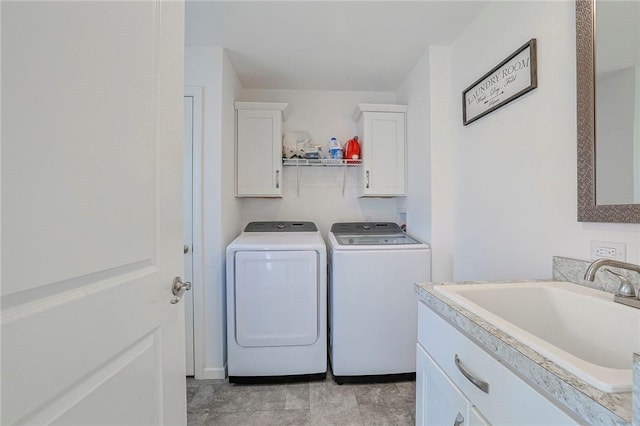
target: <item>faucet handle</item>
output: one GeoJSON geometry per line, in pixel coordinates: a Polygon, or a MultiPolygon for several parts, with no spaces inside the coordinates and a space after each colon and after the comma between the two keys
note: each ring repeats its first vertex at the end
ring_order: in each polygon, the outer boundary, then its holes
{"type": "Polygon", "coordinates": [[[627,277],[611,270],[605,267],[604,271],[608,272],[618,277],[620,281],[620,285],[617,291],[617,296],[630,297],[636,297],[636,292],[633,285],[627,277]]]}

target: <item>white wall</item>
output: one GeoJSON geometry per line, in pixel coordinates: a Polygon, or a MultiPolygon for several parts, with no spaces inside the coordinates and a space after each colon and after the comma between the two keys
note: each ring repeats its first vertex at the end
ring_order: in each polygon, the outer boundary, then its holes
{"type": "Polygon", "coordinates": [[[638,263],[640,259],[640,224],[593,224],[577,222],[576,100],[574,2],[491,2],[450,48],[436,48],[430,50],[431,96],[431,143],[432,169],[432,227],[434,255],[441,259],[434,263],[434,278],[464,280],[535,278],[549,278],[551,274],[551,258],[554,254],[588,260],[590,240],[619,241],[627,244],[627,260],[638,263]],[[460,99],[464,89],[528,40],[535,37],[538,41],[538,88],[514,102],[467,126],[463,126],[460,99]],[[451,192],[451,196],[441,193],[441,187],[451,192]]]}
{"type": "MultiPolygon", "coordinates": [[[[329,230],[333,222],[370,220],[377,221],[394,221],[398,219],[397,210],[398,201],[394,198],[357,198],[356,189],[357,176],[355,168],[347,168],[345,194],[342,196],[343,169],[334,167],[302,167],[299,171],[299,196],[297,193],[298,169],[289,166],[283,168],[283,199],[257,198],[246,198],[242,200],[242,220],[244,224],[252,221],[275,220],[307,220],[316,222],[324,236],[329,230]]],[[[336,137],[341,144],[356,134],[357,127],[351,116],[357,104],[362,102],[377,103],[395,103],[395,93],[386,92],[317,91],[301,90],[242,90],[239,101],[287,102],[289,114],[284,124],[284,131],[293,131],[302,130],[310,133],[314,141],[325,146],[324,153],[331,137],[336,137]]]]}
{"type": "Polygon", "coordinates": [[[455,223],[453,214],[454,186],[454,167],[455,163],[450,130],[459,124],[456,117],[450,112],[455,108],[459,108],[459,97],[451,95],[452,80],[451,57],[451,49],[443,47],[431,47],[429,51],[430,61],[430,80],[431,126],[430,130],[431,138],[431,168],[432,197],[431,211],[432,280],[437,281],[444,281],[453,279],[454,257],[455,253],[454,248],[455,223]]]}
{"type": "Polygon", "coordinates": [[[225,52],[223,56],[222,103],[221,107],[222,115],[222,134],[220,156],[221,185],[220,183],[221,198],[218,207],[220,211],[221,221],[220,225],[221,239],[216,256],[223,261],[217,275],[219,288],[218,293],[223,301],[222,307],[217,318],[220,322],[224,336],[222,341],[224,365],[226,366],[226,264],[226,248],[242,229],[241,214],[241,200],[236,198],[234,189],[235,181],[235,115],[234,102],[238,96],[241,86],[234,69],[225,52]]]}
{"type": "Polygon", "coordinates": [[[185,86],[203,87],[203,155],[200,160],[203,172],[202,180],[203,254],[193,254],[202,256],[204,265],[203,298],[194,302],[200,304],[202,316],[195,321],[200,321],[200,327],[196,326],[196,330],[201,329],[203,334],[198,337],[204,343],[203,348],[204,370],[200,371],[196,368],[196,378],[225,378],[226,349],[225,247],[236,236],[240,229],[240,203],[233,195],[234,168],[233,163],[235,122],[233,104],[239,85],[236,75],[227,58],[223,49],[208,47],[186,47],[185,52],[185,86]]]}
{"type": "Polygon", "coordinates": [[[429,62],[429,55],[426,51],[410,72],[398,89],[396,99],[398,103],[408,105],[406,126],[407,152],[407,192],[409,196],[406,200],[407,224],[407,232],[425,241],[432,241],[431,226],[431,170],[430,166],[431,160],[430,132],[431,120],[429,81],[430,77],[429,62]]]}

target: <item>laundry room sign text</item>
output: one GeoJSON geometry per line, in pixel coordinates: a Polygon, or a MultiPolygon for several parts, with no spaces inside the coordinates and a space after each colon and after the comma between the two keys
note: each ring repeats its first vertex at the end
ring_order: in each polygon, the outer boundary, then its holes
{"type": "Polygon", "coordinates": [[[503,61],[463,91],[463,124],[467,125],[514,100],[537,87],[536,44],[536,38],[530,40],[518,49],[503,61]]]}

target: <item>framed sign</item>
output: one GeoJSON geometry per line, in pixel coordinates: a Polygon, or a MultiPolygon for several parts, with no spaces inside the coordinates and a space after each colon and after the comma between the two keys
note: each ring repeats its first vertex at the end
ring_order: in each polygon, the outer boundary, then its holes
{"type": "Polygon", "coordinates": [[[463,124],[467,125],[480,118],[503,106],[537,87],[536,44],[536,38],[530,40],[495,67],[462,92],[463,110],[463,124]]]}

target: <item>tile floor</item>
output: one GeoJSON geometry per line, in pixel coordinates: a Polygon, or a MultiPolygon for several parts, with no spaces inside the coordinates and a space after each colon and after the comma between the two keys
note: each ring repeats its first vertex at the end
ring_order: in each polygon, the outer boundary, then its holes
{"type": "Polygon", "coordinates": [[[415,425],[415,381],[368,384],[350,384],[336,385],[329,373],[326,380],[289,384],[263,385],[245,385],[231,384],[218,380],[201,380],[187,379],[187,397],[188,425],[198,426],[231,425],[236,426],[337,425],[415,425]]]}

